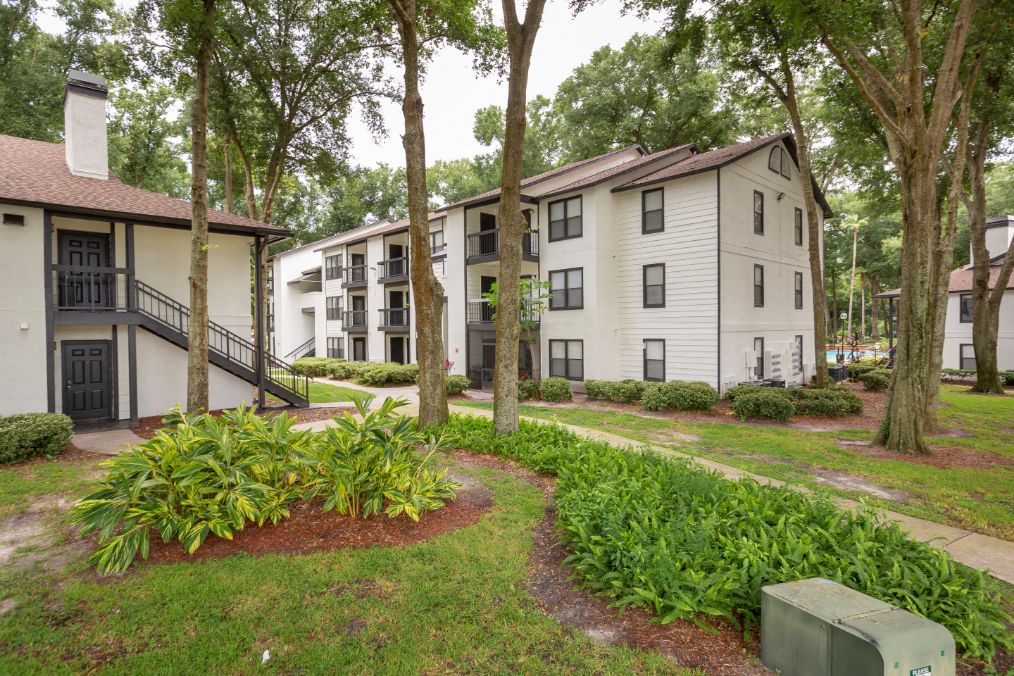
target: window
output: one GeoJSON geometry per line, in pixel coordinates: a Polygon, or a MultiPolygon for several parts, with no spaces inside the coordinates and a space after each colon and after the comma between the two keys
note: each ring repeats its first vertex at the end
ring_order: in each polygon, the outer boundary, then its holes
{"type": "Polygon", "coordinates": [[[959,368],[963,370],[976,370],[976,362],[973,344],[960,344],[960,361],[959,368]]]}
{"type": "Polygon", "coordinates": [[[754,191],[753,196],[753,214],[754,234],[764,235],[764,194],[759,191],[754,191]]]}
{"type": "Polygon", "coordinates": [[[781,165],[780,172],[783,177],[787,178],[791,178],[791,170],[790,159],[788,153],[783,150],[781,154],[781,165]]]}
{"type": "Polygon", "coordinates": [[[803,276],[802,272],[794,272],[794,293],[795,309],[803,309],[803,276]]]}
{"type": "Polygon", "coordinates": [[[330,296],[326,298],[326,320],[337,320],[341,318],[341,305],[340,303],[341,297],[337,296],[330,296]]]}
{"type": "Polygon", "coordinates": [[[960,323],[970,323],[973,321],[972,314],[972,294],[961,294],[959,298],[960,311],[960,315],[959,319],[960,323]]]}
{"type": "Polygon", "coordinates": [[[436,255],[444,252],[446,247],[443,228],[442,229],[429,232],[431,254],[436,255]]]}
{"type": "Polygon", "coordinates": [[[665,341],[658,339],[644,339],[643,344],[644,362],[643,379],[646,381],[665,381],[665,341]]]}
{"type": "Polygon", "coordinates": [[[786,178],[791,178],[791,168],[790,159],[788,155],[781,146],[777,145],[770,151],[768,166],[769,170],[780,174],[786,178]]]}
{"type": "Polygon", "coordinates": [[[803,211],[799,208],[795,208],[794,213],[794,244],[798,246],[803,246],[803,211]]]}
{"type": "Polygon", "coordinates": [[[564,270],[550,271],[551,293],[549,306],[551,310],[578,309],[583,307],[583,268],[574,268],[564,270]]]}
{"type": "Polygon", "coordinates": [[[336,279],[340,277],[341,273],[341,254],[331,255],[325,257],[325,279],[336,279]]]}
{"type": "Polygon", "coordinates": [[[580,237],[582,233],[582,198],[580,196],[572,198],[549,203],[550,234],[549,241],[554,241],[580,237]]]}
{"type": "Polygon", "coordinates": [[[665,264],[652,264],[643,267],[643,307],[648,308],[654,308],[665,307],[665,264]]]}
{"type": "Polygon", "coordinates": [[[754,369],[754,374],[757,379],[764,379],[764,337],[754,337],[754,349],[756,361],[754,369]]]}
{"type": "Polygon", "coordinates": [[[583,380],[583,340],[549,340],[550,354],[550,376],[567,378],[573,380],[583,380]]]}
{"type": "Polygon", "coordinates": [[[334,359],[344,359],[344,340],[340,337],[327,337],[327,357],[334,359]]]}
{"type": "Polygon", "coordinates": [[[762,265],[758,265],[754,264],[754,303],[755,307],[764,307],[764,269],[762,265]]]}
{"type": "Polygon", "coordinates": [[[804,344],[802,335],[795,335],[796,363],[795,365],[797,373],[802,374],[803,372],[803,349],[804,344]]]}
{"type": "Polygon", "coordinates": [[[658,232],[662,232],[664,229],[663,189],[656,189],[642,192],[642,233],[646,234],[658,232]]]}

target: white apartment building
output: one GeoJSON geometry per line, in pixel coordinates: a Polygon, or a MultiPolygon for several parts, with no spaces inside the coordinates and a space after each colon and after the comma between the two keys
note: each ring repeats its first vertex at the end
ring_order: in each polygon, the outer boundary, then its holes
{"type": "MultiPolygon", "coordinates": [[[[722,389],[741,382],[768,378],[801,383],[813,372],[813,339],[808,246],[801,186],[791,134],[781,134],[701,153],[691,144],[648,155],[636,145],[545,172],[522,181],[522,208],[531,226],[523,245],[522,274],[552,282],[550,306],[537,320],[532,352],[521,349],[521,371],[570,378],[579,387],[584,379],[702,380],[722,389]]],[[[276,255],[271,269],[273,313],[272,350],[291,360],[309,352],[354,360],[415,362],[408,262],[408,222],[369,225],[276,255]]],[[[481,294],[499,279],[498,189],[448,206],[429,215],[433,267],[445,290],[444,341],[451,373],[469,375],[475,387],[491,382],[495,341],[493,315],[481,294]]],[[[832,212],[818,191],[824,219],[832,212]]]]}

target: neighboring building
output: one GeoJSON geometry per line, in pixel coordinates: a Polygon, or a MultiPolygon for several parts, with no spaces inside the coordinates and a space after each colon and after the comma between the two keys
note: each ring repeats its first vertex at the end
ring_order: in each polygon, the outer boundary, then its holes
{"type": "MultiPolygon", "coordinates": [[[[106,85],[103,79],[72,70],[65,94],[65,145],[0,136],[0,282],[8,290],[0,304],[0,361],[6,382],[0,393],[0,415],[42,411],[64,412],[76,421],[136,420],[140,416],[160,415],[186,399],[191,205],[187,202],[126,185],[109,173],[106,134],[106,85]]],[[[214,410],[254,401],[254,385],[292,403],[306,405],[306,381],[255,346],[251,313],[251,252],[289,235],[284,229],[211,209],[208,296],[210,319],[210,405],[214,410]]]]}
{"type": "MultiPolygon", "coordinates": [[[[648,155],[637,145],[545,172],[522,181],[522,209],[532,228],[524,241],[521,274],[552,281],[552,301],[536,332],[534,364],[522,349],[522,370],[572,379],[702,380],[720,388],[762,378],[801,382],[813,374],[813,338],[808,247],[801,186],[791,134],[781,134],[703,153],[688,145],[648,155]]],[[[277,355],[295,356],[312,345],[315,354],[371,361],[416,361],[408,263],[408,222],[371,224],[273,257],[274,348],[277,355]]],[[[481,295],[496,282],[499,271],[498,189],[445,207],[429,216],[434,269],[445,290],[444,339],[451,373],[469,375],[477,387],[492,380],[495,338],[492,313],[481,295]]],[[[831,211],[817,191],[824,219],[831,211]]]]}

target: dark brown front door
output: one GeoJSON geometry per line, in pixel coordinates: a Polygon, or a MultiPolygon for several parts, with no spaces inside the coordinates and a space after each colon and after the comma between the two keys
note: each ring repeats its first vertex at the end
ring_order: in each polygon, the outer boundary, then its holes
{"type": "Polygon", "coordinates": [[[366,361],[367,357],[366,352],[366,339],[361,337],[355,337],[352,339],[353,349],[353,361],[366,361]]]}
{"type": "Polygon", "coordinates": [[[60,230],[58,234],[59,265],[75,267],[73,271],[62,270],[58,276],[58,304],[61,309],[109,309],[113,277],[104,269],[109,267],[109,235],[104,233],[89,233],[60,230]]]}
{"type": "MultiPolygon", "coordinates": [[[[491,232],[487,234],[480,235],[480,254],[485,255],[492,254],[497,252],[497,238],[496,233],[491,232]]],[[[479,228],[480,232],[493,231],[497,228],[496,215],[485,213],[480,213],[480,217],[479,228]]]]}
{"type": "Polygon", "coordinates": [[[405,349],[405,342],[403,337],[390,337],[390,361],[399,364],[404,364],[406,360],[405,349]]]}
{"type": "Polygon", "coordinates": [[[112,417],[111,341],[62,341],[62,372],[64,383],[63,412],[74,420],[86,420],[107,419],[112,417]]]}

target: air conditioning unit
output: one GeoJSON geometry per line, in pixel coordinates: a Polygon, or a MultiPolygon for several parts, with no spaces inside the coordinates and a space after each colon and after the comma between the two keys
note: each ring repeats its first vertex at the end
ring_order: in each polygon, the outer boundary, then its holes
{"type": "Polygon", "coordinates": [[[761,651],[763,665],[784,676],[953,676],[955,672],[955,645],[951,633],[941,625],[826,579],[813,578],[805,580],[762,587],[761,651]]]}

